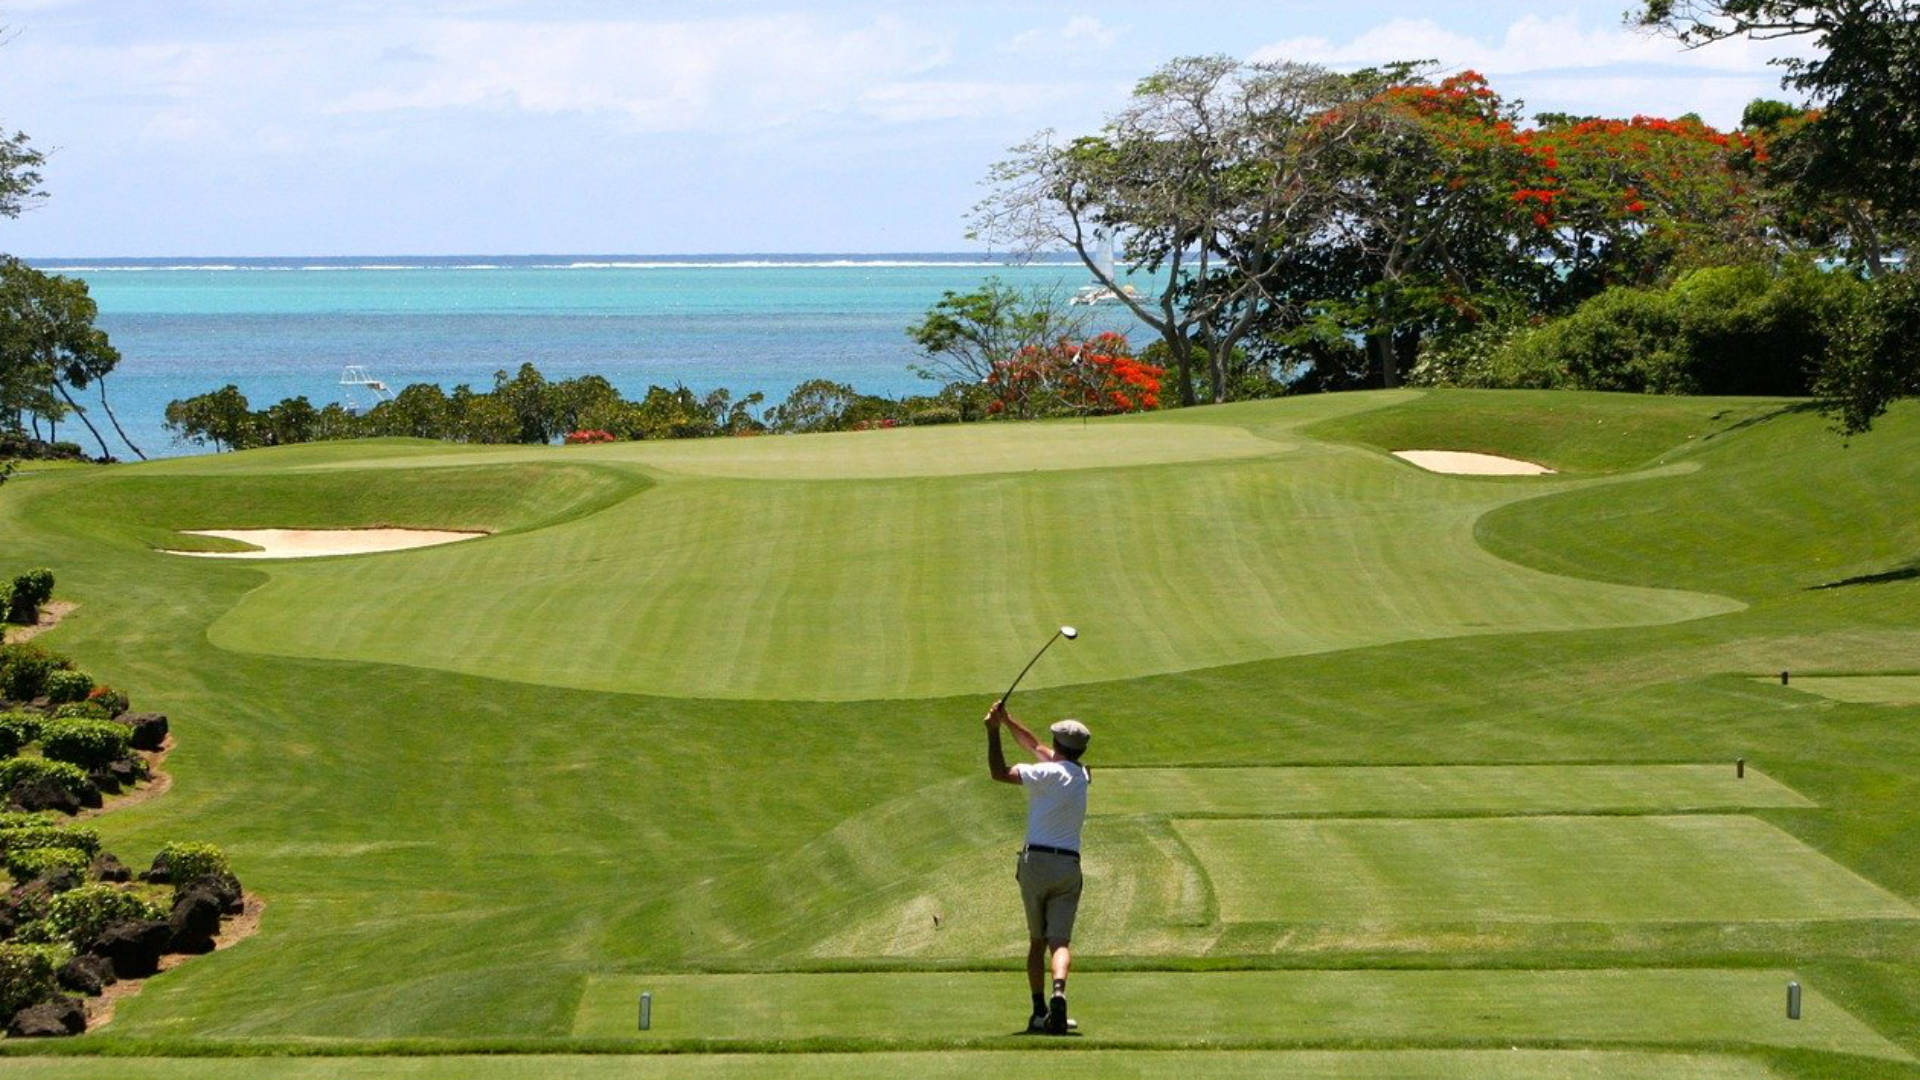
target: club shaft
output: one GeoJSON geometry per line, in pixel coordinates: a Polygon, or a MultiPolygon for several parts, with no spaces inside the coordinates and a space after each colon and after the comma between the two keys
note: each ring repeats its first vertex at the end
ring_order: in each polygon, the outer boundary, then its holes
{"type": "Polygon", "coordinates": [[[1003,703],[1009,699],[1012,693],[1019,683],[1044,653],[1062,634],[1057,630],[1054,635],[1045,643],[1029,662],[1020,672],[1004,694],[998,699],[1003,703]]]}

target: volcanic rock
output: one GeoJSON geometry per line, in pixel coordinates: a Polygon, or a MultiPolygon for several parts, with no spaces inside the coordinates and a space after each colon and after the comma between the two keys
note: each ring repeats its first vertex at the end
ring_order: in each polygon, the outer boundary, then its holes
{"type": "Polygon", "coordinates": [[[157,972],[159,960],[172,939],[172,929],[167,921],[127,919],[108,924],[88,946],[86,952],[105,957],[111,962],[116,977],[124,979],[145,977],[157,972]]]}
{"type": "Polygon", "coordinates": [[[105,987],[117,981],[110,961],[102,956],[83,954],[74,958],[61,967],[57,974],[60,985],[67,989],[93,996],[100,994],[105,987]]]}
{"type": "Polygon", "coordinates": [[[84,1032],[86,1025],[85,1011],[77,1001],[63,996],[22,1009],[14,1015],[6,1031],[11,1037],[45,1037],[74,1035],[84,1032]]]}

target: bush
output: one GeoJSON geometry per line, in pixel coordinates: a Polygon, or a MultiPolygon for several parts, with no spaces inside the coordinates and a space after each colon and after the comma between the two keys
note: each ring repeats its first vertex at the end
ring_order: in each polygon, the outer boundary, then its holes
{"type": "Polygon", "coordinates": [[[10,791],[22,781],[50,778],[76,797],[84,790],[88,782],[85,772],[73,764],[39,758],[17,757],[0,761],[0,796],[10,791]]]}
{"type": "Polygon", "coordinates": [[[90,856],[98,853],[101,845],[100,835],[91,828],[65,828],[55,825],[38,823],[0,831],[0,852],[9,854],[31,850],[54,849],[69,849],[81,851],[90,856]]]}
{"type": "Polygon", "coordinates": [[[54,897],[49,903],[42,933],[51,939],[63,941],[80,949],[109,924],[128,919],[149,920],[165,918],[166,912],[161,907],[129,891],[105,883],[94,883],[80,886],[54,897]]]}
{"type": "Polygon", "coordinates": [[[50,817],[45,813],[0,811],[0,831],[52,825],[50,817]]]}
{"type": "Polygon", "coordinates": [[[0,757],[9,756],[22,747],[38,739],[46,718],[37,712],[23,711],[0,712],[0,747],[9,747],[0,757]]]}
{"type": "Polygon", "coordinates": [[[128,753],[131,730],[127,725],[104,719],[88,718],[55,718],[43,728],[40,740],[44,757],[54,761],[70,762],[84,769],[100,768],[128,753]]]}
{"type": "Polygon", "coordinates": [[[46,675],[43,693],[54,703],[80,702],[94,689],[94,680],[86,673],[74,670],[55,670],[46,675]]]}
{"type": "Polygon", "coordinates": [[[226,855],[217,846],[205,843],[177,843],[165,844],[154,857],[154,866],[165,868],[170,880],[176,883],[186,883],[202,876],[232,874],[226,855]]]}
{"type": "Polygon", "coordinates": [[[4,617],[6,621],[26,625],[37,623],[39,610],[52,596],[54,581],[52,571],[45,569],[37,569],[18,576],[12,579],[4,617]]]}
{"type": "Polygon", "coordinates": [[[17,701],[30,701],[45,693],[46,680],[54,672],[70,666],[67,661],[30,643],[0,645],[0,697],[17,701]]]}
{"type": "Polygon", "coordinates": [[[79,719],[107,720],[110,716],[105,707],[92,700],[71,702],[57,706],[50,717],[54,720],[79,719]]]}
{"type": "Polygon", "coordinates": [[[66,959],[60,951],[43,946],[8,942],[0,944],[0,1015],[11,1017],[15,1012],[50,998],[58,992],[57,970],[66,959]]]}
{"type": "Polygon", "coordinates": [[[29,627],[40,620],[40,605],[54,598],[54,571],[28,571],[13,580],[6,608],[6,621],[29,627]]]}
{"type": "Polygon", "coordinates": [[[912,412],[909,416],[909,424],[919,426],[958,423],[962,420],[960,412],[957,408],[943,407],[931,407],[912,412]]]}
{"type": "Polygon", "coordinates": [[[96,685],[88,695],[86,701],[99,707],[108,719],[129,711],[130,701],[126,694],[105,685],[96,685]]]}
{"type": "Polygon", "coordinates": [[[7,871],[17,883],[26,883],[54,869],[69,869],[78,874],[85,874],[92,857],[82,850],[71,848],[47,847],[4,852],[4,861],[7,871]]]}

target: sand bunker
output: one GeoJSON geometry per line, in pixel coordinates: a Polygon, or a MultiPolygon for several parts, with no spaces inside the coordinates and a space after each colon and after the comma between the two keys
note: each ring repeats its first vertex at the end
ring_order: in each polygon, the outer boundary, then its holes
{"type": "Polygon", "coordinates": [[[1431,472],[1462,475],[1505,476],[1552,474],[1554,470],[1534,463],[1493,455],[1469,452],[1430,450],[1403,450],[1392,452],[1395,456],[1431,472]]]}
{"type": "Polygon", "coordinates": [[[191,551],[168,551],[174,554],[209,558],[254,559],[301,558],[396,551],[438,545],[481,537],[489,534],[481,532],[377,528],[362,529],[316,530],[292,529],[202,530],[183,530],[186,534],[225,538],[255,545],[261,550],[231,552],[191,551]]]}

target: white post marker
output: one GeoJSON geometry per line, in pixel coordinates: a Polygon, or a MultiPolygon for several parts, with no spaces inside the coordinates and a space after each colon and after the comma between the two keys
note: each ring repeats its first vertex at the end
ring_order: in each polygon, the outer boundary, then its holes
{"type": "Polygon", "coordinates": [[[641,993],[639,1000],[639,1009],[638,1022],[639,1030],[645,1031],[650,1030],[651,1022],[652,992],[646,991],[641,993]]]}
{"type": "Polygon", "coordinates": [[[1801,1017],[1801,987],[1797,981],[1790,981],[1787,985],[1787,1018],[1798,1021],[1801,1017]]]}

